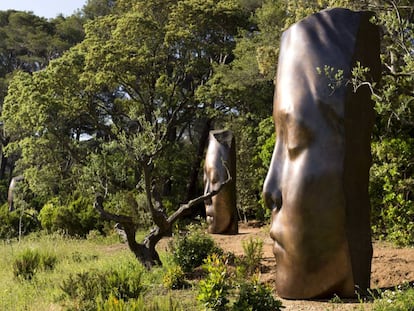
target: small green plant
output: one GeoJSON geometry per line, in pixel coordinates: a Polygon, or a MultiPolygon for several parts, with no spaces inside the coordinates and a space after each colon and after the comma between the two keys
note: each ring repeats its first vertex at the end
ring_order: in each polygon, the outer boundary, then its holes
{"type": "Polygon", "coordinates": [[[169,267],[166,272],[163,278],[163,285],[168,289],[182,289],[188,287],[189,284],[185,278],[186,276],[184,272],[181,267],[177,265],[172,265],[174,266],[169,267]]]}
{"type": "Polygon", "coordinates": [[[259,239],[249,238],[251,239],[247,240],[242,241],[242,245],[244,252],[244,257],[242,257],[240,264],[241,265],[242,273],[247,273],[248,275],[252,275],[259,269],[261,260],[263,256],[263,241],[259,239]]]}
{"type": "Polygon", "coordinates": [[[182,268],[184,272],[190,272],[196,267],[202,265],[204,259],[206,259],[210,254],[215,253],[222,254],[223,252],[215,243],[213,239],[209,236],[202,232],[197,230],[183,237],[179,236],[174,239],[171,246],[173,251],[173,258],[174,262],[182,268]]]}
{"type": "Polygon", "coordinates": [[[319,67],[316,68],[317,73],[320,75],[325,77],[328,81],[328,85],[329,87],[332,91],[333,92],[345,84],[344,72],[342,69],[338,69],[331,66],[325,65],[323,69],[319,67]]]}
{"type": "Polygon", "coordinates": [[[374,299],[372,311],[414,311],[414,288],[407,285],[404,286],[399,286],[393,290],[387,290],[382,293],[380,299],[374,299]]]}
{"type": "Polygon", "coordinates": [[[225,262],[224,262],[222,257],[216,254],[213,254],[208,256],[203,267],[208,273],[207,277],[199,282],[199,293],[197,297],[198,301],[200,301],[207,310],[221,311],[227,309],[227,305],[229,301],[228,297],[229,291],[231,287],[230,281],[225,262]]]}
{"type": "Polygon", "coordinates": [[[183,309],[179,307],[179,305],[177,302],[173,301],[171,297],[165,297],[148,300],[141,295],[138,299],[131,299],[127,301],[118,298],[111,294],[104,302],[101,298],[98,298],[96,302],[97,307],[96,311],[182,311],[183,309]]]}
{"type": "Polygon", "coordinates": [[[343,302],[341,298],[336,294],[334,294],[334,295],[330,300],[331,303],[341,303],[343,302]]]}
{"type": "Polygon", "coordinates": [[[285,307],[283,307],[281,301],[275,299],[270,288],[264,284],[260,284],[256,278],[251,281],[247,282],[243,282],[240,287],[238,298],[233,305],[233,311],[243,311],[247,310],[252,311],[269,311],[267,310],[278,311],[285,307]]]}
{"type": "Polygon", "coordinates": [[[42,253],[38,250],[34,250],[29,248],[20,253],[16,258],[13,263],[13,273],[16,278],[27,280],[31,280],[34,276],[37,271],[42,270],[53,270],[57,262],[57,258],[55,255],[47,253],[42,253]]]}

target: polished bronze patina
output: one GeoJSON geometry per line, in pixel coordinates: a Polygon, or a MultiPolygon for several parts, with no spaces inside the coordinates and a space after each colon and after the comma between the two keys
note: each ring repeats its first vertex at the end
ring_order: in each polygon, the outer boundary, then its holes
{"type": "Polygon", "coordinates": [[[204,170],[204,178],[205,194],[218,189],[223,182],[227,179],[229,173],[232,179],[219,193],[210,199],[205,201],[206,214],[209,233],[226,234],[238,234],[238,218],[236,204],[236,163],[235,140],[232,132],[227,130],[215,130],[210,132],[208,148],[206,154],[204,170]]]}
{"type": "Polygon", "coordinates": [[[370,144],[374,115],[370,89],[366,85],[355,89],[351,84],[351,72],[357,62],[370,69],[370,78],[377,81],[380,77],[379,34],[377,27],[370,23],[371,14],[367,12],[355,12],[345,9],[331,9],[315,14],[291,26],[282,36],[277,75],[273,113],[277,139],[268,173],[264,185],[264,200],[272,212],[270,235],[274,242],[274,253],[277,261],[276,288],[279,295],[284,298],[301,299],[330,296],[336,294],[342,297],[353,296],[358,288],[362,291],[369,288],[372,251],[370,224],[370,206],[368,194],[368,174],[371,163],[370,144]]]}

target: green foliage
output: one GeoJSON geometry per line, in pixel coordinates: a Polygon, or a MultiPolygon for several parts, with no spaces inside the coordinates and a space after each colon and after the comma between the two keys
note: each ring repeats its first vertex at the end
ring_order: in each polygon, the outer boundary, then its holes
{"type": "Polygon", "coordinates": [[[36,218],[37,212],[31,209],[27,210],[15,210],[10,212],[8,208],[8,204],[3,204],[0,208],[0,223],[2,224],[0,227],[0,239],[8,239],[15,238],[19,236],[19,226],[22,236],[39,229],[39,224],[36,218]]]}
{"type": "Polygon", "coordinates": [[[39,217],[42,227],[49,232],[62,231],[73,236],[86,236],[90,230],[97,229],[102,229],[102,226],[99,215],[95,210],[89,200],[81,196],[65,205],[60,205],[57,199],[52,200],[45,205],[40,212],[39,217]]]}
{"type": "Polygon", "coordinates": [[[117,298],[111,294],[104,302],[102,299],[97,299],[97,311],[182,311],[185,309],[179,308],[179,302],[173,301],[171,297],[165,297],[153,299],[149,301],[141,296],[137,299],[131,299],[126,301],[117,298]]]}
{"type": "Polygon", "coordinates": [[[375,311],[414,311],[414,288],[407,286],[399,286],[393,290],[387,290],[382,293],[380,298],[374,300],[372,310],[375,311]]]}
{"type": "MultiPolygon", "coordinates": [[[[262,311],[273,310],[278,311],[283,308],[281,301],[274,298],[271,288],[266,285],[259,283],[257,275],[246,279],[246,275],[235,275],[229,272],[229,267],[226,258],[216,254],[211,254],[205,261],[203,268],[208,273],[205,279],[201,280],[198,285],[199,289],[197,299],[202,303],[206,310],[224,310],[247,311],[262,311]],[[228,303],[235,298],[232,306],[228,303]]],[[[261,243],[255,243],[256,246],[261,243]]]]}
{"type": "Polygon", "coordinates": [[[249,240],[242,240],[242,246],[244,251],[244,255],[241,259],[239,268],[242,274],[253,275],[260,267],[260,263],[263,256],[263,240],[250,238],[249,240]]]}
{"type": "Polygon", "coordinates": [[[225,263],[222,257],[216,254],[210,254],[204,262],[203,268],[208,273],[207,277],[199,282],[199,293],[196,299],[202,303],[206,310],[211,310],[218,311],[227,310],[227,305],[229,301],[228,297],[230,288],[231,288],[230,280],[225,263]]]}
{"type": "Polygon", "coordinates": [[[266,220],[269,212],[261,201],[263,184],[270,162],[274,147],[275,139],[275,134],[273,121],[271,117],[261,119],[251,114],[245,116],[241,116],[228,122],[227,125],[235,134],[237,141],[236,145],[237,151],[237,192],[238,206],[242,213],[244,220],[251,219],[256,219],[262,221],[266,220]]]}
{"type": "Polygon", "coordinates": [[[378,114],[376,122],[375,136],[378,138],[384,137],[391,138],[408,137],[413,136],[414,120],[414,95],[412,91],[412,87],[414,80],[414,62],[412,52],[414,45],[414,21],[411,10],[408,8],[412,5],[412,1],[402,0],[400,1],[391,3],[384,2],[385,9],[382,10],[378,7],[374,21],[381,27],[382,34],[381,41],[381,60],[384,68],[382,78],[375,91],[378,97],[374,98],[376,102],[375,108],[378,114]]]}
{"type": "Polygon", "coordinates": [[[270,310],[274,311],[278,311],[282,310],[283,306],[281,301],[274,298],[271,288],[266,285],[260,283],[256,280],[249,282],[242,282],[239,288],[239,292],[238,297],[233,306],[232,310],[237,311],[266,311],[270,310]]]}
{"type": "Polygon", "coordinates": [[[392,241],[400,245],[407,245],[414,244],[414,177],[414,168],[411,161],[414,157],[414,139],[408,138],[406,139],[385,139],[380,142],[376,142],[372,143],[373,162],[370,179],[370,193],[372,200],[372,213],[373,231],[376,236],[380,238],[392,241]]]}
{"type": "Polygon", "coordinates": [[[123,214],[132,216],[137,227],[144,229],[147,229],[154,224],[153,223],[149,210],[147,199],[145,194],[141,192],[137,192],[135,188],[133,191],[119,191],[109,196],[108,201],[105,203],[107,210],[113,212],[117,214],[123,214]]]}
{"type": "Polygon", "coordinates": [[[171,246],[173,253],[173,259],[175,263],[181,267],[184,272],[190,272],[196,267],[200,266],[203,262],[210,254],[217,253],[221,254],[223,251],[217,246],[212,238],[208,235],[204,233],[199,230],[196,230],[183,236],[177,236],[175,237],[171,246]]]}
{"type": "Polygon", "coordinates": [[[57,262],[57,257],[51,254],[45,253],[35,249],[27,249],[20,253],[14,261],[12,267],[14,276],[21,279],[26,280],[30,280],[33,278],[37,271],[41,269],[46,270],[53,270],[57,262]]]}
{"type": "Polygon", "coordinates": [[[31,280],[36,272],[40,265],[40,254],[38,251],[34,251],[30,249],[27,249],[19,255],[16,259],[13,264],[13,272],[16,277],[21,277],[22,279],[31,280]]]}
{"type": "Polygon", "coordinates": [[[180,265],[173,265],[169,267],[168,267],[166,272],[163,278],[163,284],[165,288],[170,289],[181,289],[185,288],[189,286],[189,284],[186,279],[186,275],[180,265]]]}
{"type": "Polygon", "coordinates": [[[97,297],[106,301],[111,295],[118,300],[126,300],[137,297],[144,291],[144,287],[142,283],[143,268],[135,262],[115,269],[113,268],[106,270],[99,270],[93,269],[89,271],[72,274],[62,282],[61,289],[63,292],[61,299],[68,298],[80,306],[82,310],[96,310],[95,304],[97,297]]]}

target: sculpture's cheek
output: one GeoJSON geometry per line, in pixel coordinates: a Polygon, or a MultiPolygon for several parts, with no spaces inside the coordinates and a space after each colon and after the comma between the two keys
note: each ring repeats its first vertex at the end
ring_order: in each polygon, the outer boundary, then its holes
{"type": "Polygon", "coordinates": [[[206,211],[207,221],[209,225],[209,232],[214,233],[219,233],[223,232],[227,229],[229,225],[232,220],[231,216],[231,212],[229,200],[226,195],[225,189],[223,189],[223,193],[219,193],[219,194],[212,198],[212,205],[206,207],[206,211]]]}

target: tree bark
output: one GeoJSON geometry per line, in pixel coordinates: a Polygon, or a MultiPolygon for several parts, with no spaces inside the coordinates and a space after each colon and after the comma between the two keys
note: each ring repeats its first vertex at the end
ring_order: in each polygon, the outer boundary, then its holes
{"type": "Polygon", "coordinates": [[[158,206],[161,202],[159,198],[157,198],[157,194],[153,193],[156,207],[151,202],[151,214],[156,225],[145,238],[142,243],[136,243],[136,233],[137,227],[134,223],[132,217],[123,215],[114,214],[106,211],[103,206],[104,199],[102,195],[96,194],[94,205],[95,209],[99,212],[102,218],[106,220],[114,221],[120,224],[125,232],[129,248],[138,260],[149,270],[153,267],[158,265],[162,265],[159,255],[155,248],[156,244],[164,237],[170,235],[174,223],[183,216],[183,214],[194,206],[203,202],[218,194],[226,184],[228,184],[232,179],[229,172],[227,170],[227,180],[221,184],[217,190],[213,191],[189,201],[188,203],[182,204],[178,210],[168,217],[165,212],[163,212],[162,206],[158,206]]]}
{"type": "MultiPolygon", "coordinates": [[[[206,148],[208,142],[209,132],[211,128],[213,122],[213,118],[208,118],[204,123],[199,142],[196,157],[193,163],[192,168],[190,175],[189,182],[187,190],[187,194],[186,201],[190,201],[190,199],[197,196],[197,190],[198,178],[200,170],[202,160],[203,160],[204,151],[206,148]]],[[[192,214],[191,209],[183,216],[188,216],[192,214]]],[[[197,209],[198,205],[193,208],[197,209]]]]}

